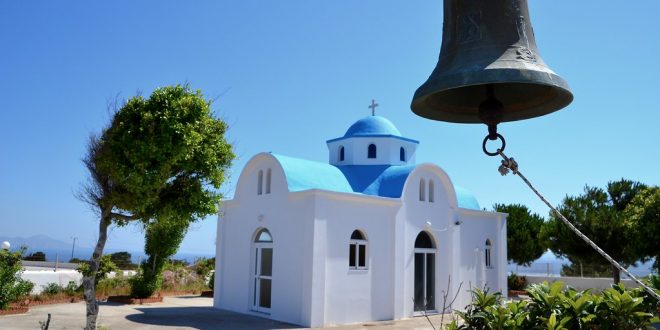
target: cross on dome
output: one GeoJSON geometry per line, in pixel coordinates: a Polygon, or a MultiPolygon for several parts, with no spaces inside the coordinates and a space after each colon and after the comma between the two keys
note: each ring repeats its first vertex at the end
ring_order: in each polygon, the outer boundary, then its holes
{"type": "Polygon", "coordinates": [[[375,116],[375,108],[380,105],[377,102],[376,104],[374,99],[372,99],[371,105],[367,107],[370,108],[372,111],[372,116],[375,116]]]}

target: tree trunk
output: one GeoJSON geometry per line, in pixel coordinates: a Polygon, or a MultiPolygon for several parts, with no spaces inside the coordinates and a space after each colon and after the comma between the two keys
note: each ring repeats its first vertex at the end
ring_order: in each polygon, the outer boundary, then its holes
{"type": "Polygon", "coordinates": [[[86,323],[85,330],[95,330],[98,313],[98,302],[96,299],[96,293],[95,289],[96,275],[100,265],[100,261],[107,238],[107,230],[111,222],[110,213],[109,211],[107,212],[102,212],[101,220],[99,226],[99,231],[98,240],[90,262],[90,272],[89,276],[84,276],[83,280],[84,296],[86,304],[86,323]]]}
{"type": "Polygon", "coordinates": [[[616,266],[612,265],[612,272],[614,284],[618,285],[620,282],[620,272],[619,270],[616,266]]]}

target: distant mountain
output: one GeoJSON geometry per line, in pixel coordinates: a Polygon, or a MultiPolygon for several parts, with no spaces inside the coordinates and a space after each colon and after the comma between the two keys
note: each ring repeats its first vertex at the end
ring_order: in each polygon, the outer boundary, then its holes
{"type": "Polygon", "coordinates": [[[71,249],[72,245],[72,242],[69,243],[54,239],[46,235],[36,235],[28,237],[10,237],[0,236],[0,242],[7,241],[11,244],[11,249],[15,250],[23,246],[27,246],[28,250],[34,252],[34,251],[55,250],[71,249]]]}

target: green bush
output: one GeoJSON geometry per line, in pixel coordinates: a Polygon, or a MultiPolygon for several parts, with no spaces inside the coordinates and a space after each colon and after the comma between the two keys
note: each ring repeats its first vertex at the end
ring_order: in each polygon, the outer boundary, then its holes
{"type": "Polygon", "coordinates": [[[215,263],[215,258],[202,258],[204,257],[197,259],[192,266],[192,269],[201,277],[202,277],[206,278],[213,269],[214,271],[215,263]]]}
{"type": "Polygon", "coordinates": [[[59,284],[55,283],[49,283],[47,284],[42,286],[42,291],[41,293],[48,296],[53,296],[58,294],[63,291],[63,289],[59,284]]]}
{"type": "Polygon", "coordinates": [[[214,290],[214,286],[215,272],[212,272],[209,280],[208,287],[211,289],[209,290],[214,290]]]}
{"type": "Polygon", "coordinates": [[[82,293],[82,286],[73,281],[69,281],[67,285],[63,288],[63,292],[68,296],[71,297],[75,296],[80,293],[82,293]]]}
{"type": "Polygon", "coordinates": [[[131,296],[137,298],[145,298],[150,297],[160,289],[162,285],[163,279],[162,273],[156,273],[154,274],[150,272],[146,274],[143,272],[141,272],[132,277],[130,282],[131,286],[131,296]]]}
{"type": "Polygon", "coordinates": [[[131,292],[129,290],[131,278],[126,277],[119,273],[114,277],[100,280],[96,287],[96,291],[97,295],[103,296],[120,295],[127,295],[131,292]]]}
{"type": "Polygon", "coordinates": [[[448,328],[455,329],[569,329],[628,330],[647,329],[653,322],[660,323],[660,319],[655,315],[658,311],[649,304],[648,297],[641,289],[637,288],[626,290],[622,285],[614,286],[598,294],[592,294],[590,290],[578,291],[572,288],[564,289],[564,282],[557,282],[550,284],[546,282],[540,284],[534,284],[526,289],[531,301],[512,301],[504,302],[499,293],[492,294],[478,289],[472,292],[473,301],[465,310],[456,312],[462,321],[460,326],[456,321],[448,328]]]}
{"type": "Polygon", "coordinates": [[[507,284],[508,282],[508,289],[511,290],[521,290],[525,289],[527,283],[526,282],[526,277],[517,275],[518,274],[513,273],[508,276],[507,284]]]}
{"type": "Polygon", "coordinates": [[[9,305],[11,303],[29,294],[35,285],[31,282],[20,278],[22,272],[21,257],[24,250],[22,250],[15,252],[10,252],[0,248],[0,309],[6,309],[9,305]]]}

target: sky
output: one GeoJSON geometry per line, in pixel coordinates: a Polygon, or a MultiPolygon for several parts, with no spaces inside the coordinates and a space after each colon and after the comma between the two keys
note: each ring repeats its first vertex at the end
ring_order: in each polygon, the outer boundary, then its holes
{"type": "MultiPolygon", "coordinates": [[[[60,1],[0,1],[0,232],[0,236],[27,236],[43,234],[69,243],[74,235],[81,246],[92,247],[97,238],[98,217],[74,195],[87,175],[81,161],[89,135],[99,131],[110,121],[109,104],[168,85],[186,82],[212,100],[214,113],[229,124],[228,138],[237,156],[222,192],[230,198],[241,169],[254,154],[264,151],[327,162],[326,140],[342,136],[352,123],[371,114],[368,106],[373,98],[380,104],[376,114],[389,118],[405,136],[421,141],[416,157],[418,163],[428,162],[440,165],[455,183],[473,192],[482,207],[491,208],[494,203],[521,203],[545,217],[549,211],[517,177],[498,174],[499,159],[485,156],[480,147],[487,130],[484,125],[456,124],[428,120],[414,115],[410,109],[413,92],[423,83],[436,65],[442,34],[442,4],[441,0],[225,1],[60,1]]],[[[660,184],[660,105],[660,26],[658,1],[529,0],[530,14],[540,52],[547,65],[568,82],[576,99],[570,106],[552,114],[524,121],[501,124],[498,131],[507,139],[506,153],[518,161],[520,169],[555,206],[567,195],[578,195],[586,184],[597,187],[622,177],[655,185],[660,184]]],[[[217,217],[212,216],[193,225],[181,246],[181,252],[214,254],[217,217]]],[[[140,227],[112,228],[107,245],[109,249],[142,250],[143,234],[140,227]]]]}

